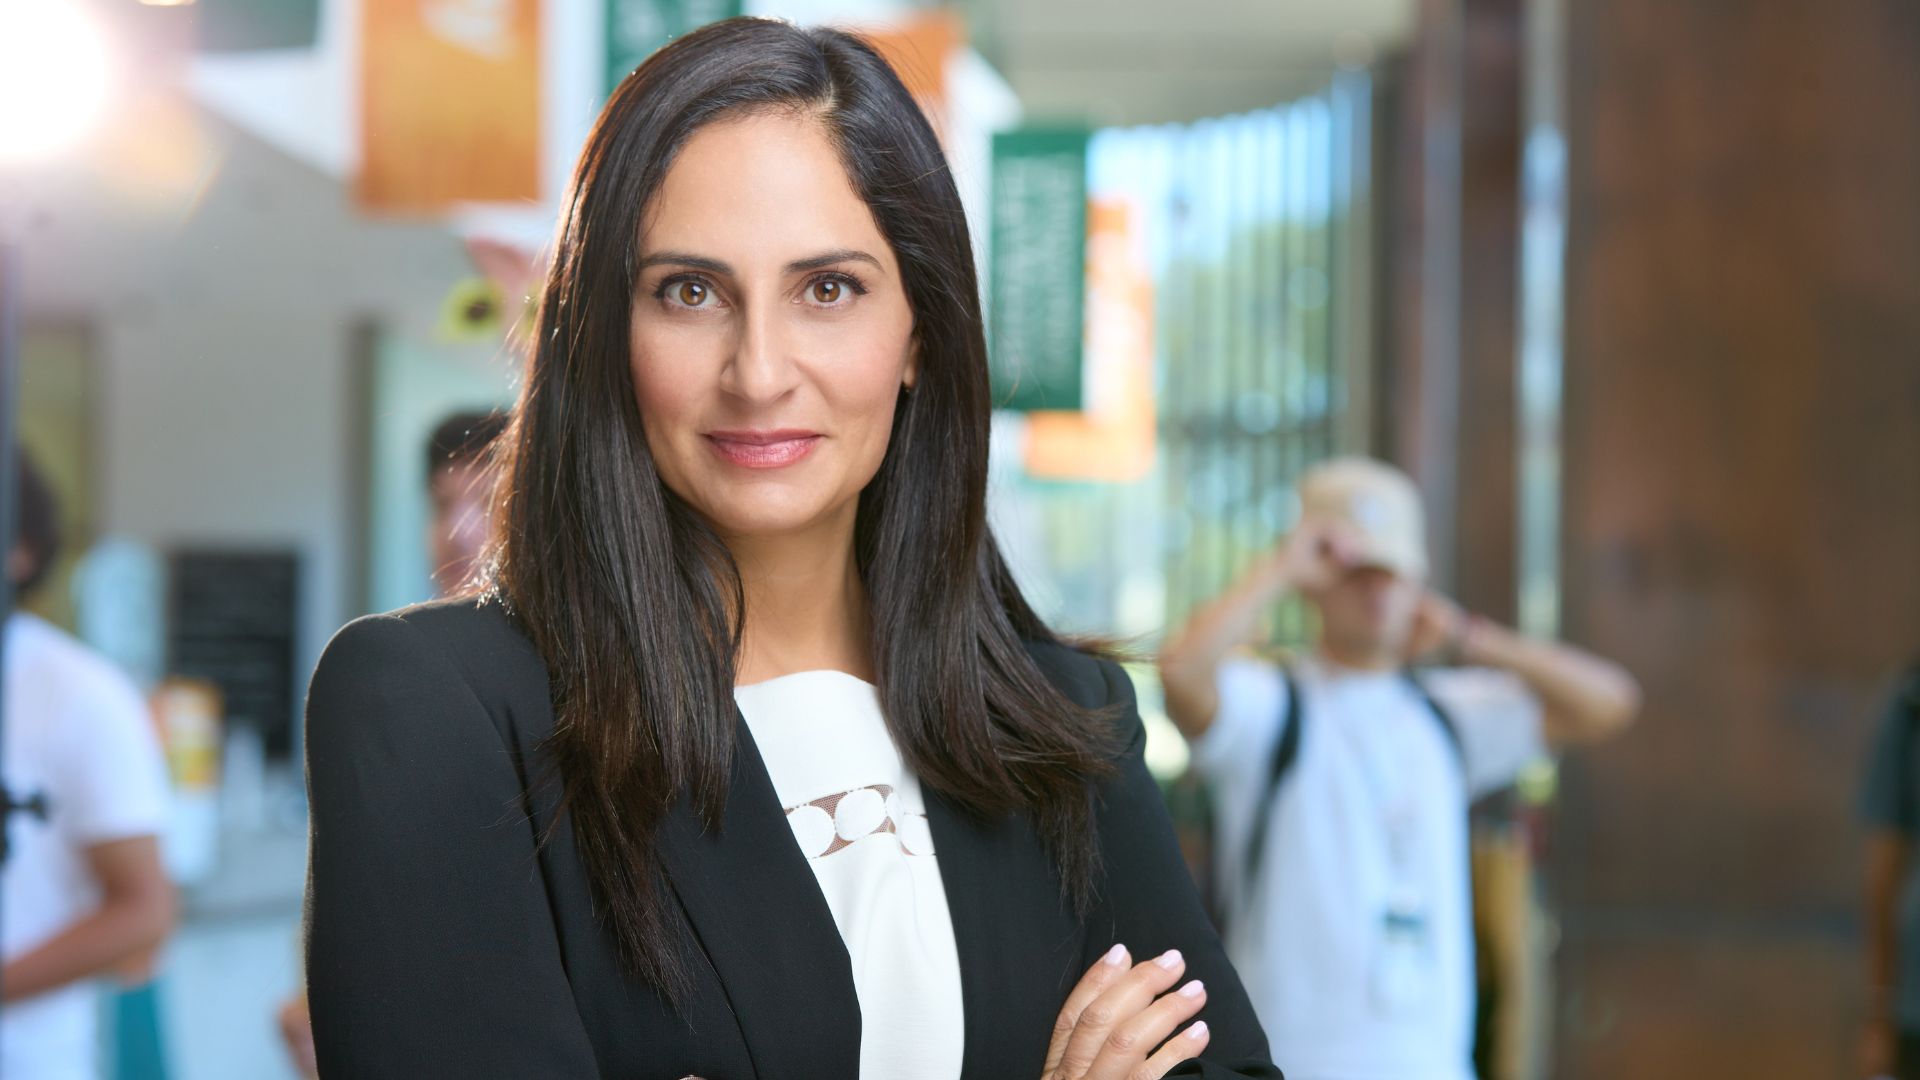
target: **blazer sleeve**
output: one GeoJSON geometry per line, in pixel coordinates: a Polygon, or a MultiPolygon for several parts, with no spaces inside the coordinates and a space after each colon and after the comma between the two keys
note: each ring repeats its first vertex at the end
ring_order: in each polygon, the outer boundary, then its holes
{"type": "Polygon", "coordinates": [[[536,858],[535,832],[523,808],[523,787],[498,728],[444,649],[402,618],[375,615],[349,625],[328,645],[313,677],[307,708],[306,739],[311,831],[307,911],[307,982],[321,1076],[355,1078],[597,1076],[599,1072],[565,973],[536,858]]]}
{"type": "Polygon", "coordinates": [[[1129,736],[1118,774],[1102,785],[1099,824],[1105,875],[1105,900],[1113,921],[1113,940],[1127,945],[1137,959],[1178,947],[1187,961],[1186,978],[1203,980],[1209,997],[1198,1018],[1209,1024],[1211,1039],[1203,1057],[1183,1063],[1166,1075],[1214,1080],[1278,1080],[1283,1074],[1272,1063],[1268,1042],[1245,991],[1200,900],[1180,851],[1160,789],[1144,763],[1145,732],[1130,677],[1116,664],[1099,661],[1108,689],[1108,703],[1129,736]]]}

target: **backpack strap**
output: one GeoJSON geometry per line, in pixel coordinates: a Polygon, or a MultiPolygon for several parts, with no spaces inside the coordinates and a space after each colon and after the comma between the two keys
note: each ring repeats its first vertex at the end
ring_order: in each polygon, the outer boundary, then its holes
{"type": "MultiPolygon", "coordinates": [[[[1402,669],[1403,678],[1427,706],[1431,714],[1440,724],[1454,753],[1468,798],[1472,798],[1465,745],[1457,724],[1450,713],[1434,696],[1414,668],[1402,669]]],[[[1472,1061],[1482,1062],[1490,1052],[1492,1011],[1496,1006],[1482,992],[1476,975],[1468,987],[1468,997],[1474,1003],[1473,1046],[1472,1061]]],[[[1472,846],[1469,838],[1466,874],[1471,891],[1473,881],[1472,846]]],[[[1471,811],[1469,811],[1469,834],[1471,838],[1471,811]]],[[[1480,936],[1477,927],[1473,932],[1476,939],[1480,936]]]]}
{"type": "Polygon", "coordinates": [[[1250,898],[1264,855],[1271,817],[1271,810],[1283,781],[1298,757],[1303,713],[1299,681],[1288,666],[1282,664],[1279,671],[1286,697],[1279,734],[1271,757],[1261,794],[1253,809],[1246,851],[1242,863],[1241,896],[1250,898]]]}
{"type": "MultiPolygon", "coordinates": [[[[1255,806],[1242,866],[1241,898],[1250,897],[1263,861],[1272,815],[1271,811],[1282,784],[1298,758],[1304,716],[1300,681],[1289,667],[1282,665],[1279,670],[1286,696],[1279,735],[1270,760],[1264,786],[1255,806]]],[[[1439,724],[1463,774],[1467,771],[1465,748],[1458,728],[1451,716],[1412,669],[1402,669],[1402,676],[1439,724]]]]}
{"type": "Polygon", "coordinates": [[[1439,722],[1464,777],[1467,771],[1467,761],[1464,743],[1457,724],[1447,709],[1436,699],[1417,672],[1411,668],[1404,668],[1401,673],[1404,680],[1427,707],[1434,718],[1439,722]]]}

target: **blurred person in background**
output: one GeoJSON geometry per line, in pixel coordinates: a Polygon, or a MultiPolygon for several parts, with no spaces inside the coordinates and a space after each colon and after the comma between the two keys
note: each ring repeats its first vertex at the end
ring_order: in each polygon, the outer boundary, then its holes
{"type": "Polygon", "coordinates": [[[1194,763],[1212,786],[1228,944],[1289,1080],[1465,1080],[1471,1076],[1475,985],[1467,810],[1474,796],[1506,785],[1549,749],[1612,736],[1638,712],[1638,685],[1618,666],[1570,647],[1531,639],[1469,614],[1427,587],[1424,524],[1418,493],[1405,474],[1372,460],[1342,459],[1318,465],[1302,478],[1299,527],[1227,593],[1195,613],[1159,660],[1169,714],[1193,745],[1194,763]],[[1319,613],[1319,638],[1305,656],[1286,665],[1235,655],[1275,604],[1293,593],[1304,597],[1319,613]],[[1414,674],[1408,666],[1416,659],[1440,658],[1448,667],[1414,674]]]}
{"type": "Polygon", "coordinates": [[[1860,1062],[1863,1077],[1920,1080],[1920,863],[1912,858],[1914,833],[1920,829],[1920,662],[1916,662],[1898,681],[1882,716],[1866,767],[1861,809],[1868,828],[1865,894],[1865,934],[1868,1013],[1862,1034],[1860,1062]]]}
{"type": "Polygon", "coordinates": [[[435,428],[427,450],[429,495],[432,509],[427,536],[437,597],[451,596],[472,581],[489,537],[489,505],[494,492],[488,450],[506,426],[506,415],[498,411],[459,413],[448,417],[435,428]]]}
{"type": "MultiPolygon", "coordinates": [[[[92,980],[141,967],[174,925],[175,897],[158,849],[168,807],[166,767],[147,707],[131,682],[105,659],[59,629],[24,611],[14,611],[6,621],[5,669],[0,682],[5,697],[4,789],[23,806],[6,819],[6,862],[0,869],[0,1077],[39,1080],[95,1080],[99,1001],[92,980]]],[[[58,551],[58,509],[48,487],[23,452],[17,460],[18,530],[7,550],[6,573],[21,596],[43,583],[58,551]]]]}
{"type": "MultiPolygon", "coordinates": [[[[431,508],[426,538],[437,599],[454,595],[474,576],[489,537],[490,503],[494,489],[489,449],[507,425],[507,416],[501,411],[450,414],[435,427],[426,446],[427,492],[431,508]]],[[[317,1075],[311,1018],[305,993],[299,993],[282,1004],[277,1018],[291,1061],[304,1077],[317,1075]]]]}

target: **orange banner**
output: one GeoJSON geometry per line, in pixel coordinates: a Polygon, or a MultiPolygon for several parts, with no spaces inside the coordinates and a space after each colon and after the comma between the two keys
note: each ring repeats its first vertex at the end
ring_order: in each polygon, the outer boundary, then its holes
{"type": "Polygon", "coordinates": [[[915,13],[899,22],[860,31],[862,35],[889,64],[918,103],[937,133],[944,140],[947,64],[952,52],[968,44],[965,26],[957,12],[947,9],[934,9],[915,13]]]}
{"type": "Polygon", "coordinates": [[[361,165],[356,187],[358,203],[365,209],[392,212],[439,212],[461,202],[534,200],[540,197],[540,16],[538,0],[364,0],[362,11],[361,165]]]}
{"type": "Polygon", "coordinates": [[[1028,475],[1045,479],[1132,482],[1149,475],[1155,458],[1157,428],[1154,389],[1154,295],[1151,274],[1142,251],[1137,213],[1127,203],[1094,199],[1088,205],[1085,377],[1085,411],[1029,411],[1024,463],[1028,475]]]}

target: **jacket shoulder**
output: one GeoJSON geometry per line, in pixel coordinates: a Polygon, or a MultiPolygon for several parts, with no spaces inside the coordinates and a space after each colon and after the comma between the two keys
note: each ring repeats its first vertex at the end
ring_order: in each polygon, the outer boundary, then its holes
{"type": "Polygon", "coordinates": [[[386,614],[409,624],[431,639],[459,647],[496,649],[530,645],[522,629],[502,601],[489,595],[465,595],[417,604],[395,610],[386,614]]]}
{"type": "Polygon", "coordinates": [[[1096,709],[1115,704],[1132,697],[1131,681],[1121,667],[1111,660],[1100,657],[1064,641],[1046,642],[1026,641],[1025,646],[1031,658],[1053,685],[1082,708],[1096,709]]]}
{"type": "Polygon", "coordinates": [[[357,618],[337,632],[323,651],[315,682],[330,672],[350,677],[380,679],[419,679],[429,672],[456,674],[483,701],[528,684],[546,690],[546,670],[531,642],[499,601],[477,597],[462,597],[426,603],[357,618]]]}

